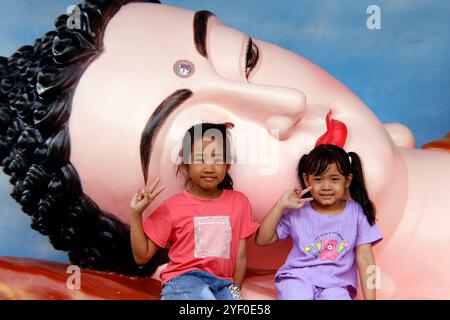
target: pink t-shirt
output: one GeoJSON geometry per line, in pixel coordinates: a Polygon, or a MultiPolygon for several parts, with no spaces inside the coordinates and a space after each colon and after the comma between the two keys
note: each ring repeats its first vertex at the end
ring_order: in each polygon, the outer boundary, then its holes
{"type": "Polygon", "coordinates": [[[178,275],[194,270],[202,270],[218,277],[233,281],[233,274],[239,246],[239,240],[247,238],[257,230],[259,225],[254,222],[250,203],[247,197],[239,191],[223,190],[222,194],[217,199],[207,200],[198,198],[185,191],[179,193],[164,201],[143,223],[143,228],[146,235],[159,246],[163,248],[170,244],[169,255],[170,261],[165,269],[161,271],[160,277],[163,283],[178,275]]]}

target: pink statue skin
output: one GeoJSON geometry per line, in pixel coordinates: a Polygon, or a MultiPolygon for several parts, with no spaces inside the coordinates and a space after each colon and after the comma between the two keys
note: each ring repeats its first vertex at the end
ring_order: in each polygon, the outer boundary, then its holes
{"type": "MultiPolygon", "coordinates": [[[[247,80],[244,65],[248,36],[223,24],[216,16],[209,19],[206,39],[207,59],[198,52],[193,41],[193,12],[169,6],[139,3],[133,3],[124,6],[109,22],[104,39],[105,52],[88,67],[76,87],[70,120],[71,160],[80,175],[84,191],[103,209],[128,222],[128,208],[131,197],[144,183],[139,153],[141,133],[150,115],[163,100],[178,89],[190,89],[194,94],[169,116],[156,138],[149,167],[149,183],[159,176],[167,188],[147,211],[147,216],[167,197],[182,189],[184,180],[175,178],[174,162],[182,135],[187,128],[200,121],[232,122],[235,126],[232,132],[235,139],[250,134],[257,138],[256,143],[269,142],[276,146],[276,151],[269,154],[269,164],[263,156],[255,164],[244,161],[242,153],[236,152],[236,163],[230,170],[236,189],[245,193],[252,202],[255,218],[259,221],[283,191],[296,185],[295,170],[299,157],[312,149],[316,141],[326,131],[325,118],[330,110],[332,118],[343,122],[349,130],[344,148],[359,154],[362,158],[369,192],[378,212],[378,223],[385,239],[375,247],[376,260],[381,272],[381,282],[377,298],[386,299],[431,298],[450,299],[450,254],[446,254],[450,240],[450,153],[414,149],[415,141],[409,129],[399,124],[382,124],[366,105],[341,83],[319,67],[292,52],[260,40],[253,40],[259,51],[258,63],[247,80]],[[181,78],[174,73],[173,66],[177,60],[188,60],[194,64],[195,72],[191,77],[181,78]]],[[[249,240],[248,265],[250,269],[276,270],[284,261],[290,249],[290,243],[285,241],[266,248],[258,248],[249,240]]],[[[244,286],[244,298],[274,299],[274,295],[258,291],[257,281],[261,281],[261,287],[273,287],[273,274],[265,277],[249,279],[244,286]]]]}

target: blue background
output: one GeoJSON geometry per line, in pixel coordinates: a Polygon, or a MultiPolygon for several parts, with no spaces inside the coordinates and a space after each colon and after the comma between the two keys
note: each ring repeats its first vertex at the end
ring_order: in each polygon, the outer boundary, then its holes
{"type": "MultiPolygon", "coordinates": [[[[409,127],[415,135],[418,147],[427,142],[442,138],[450,129],[450,67],[450,1],[438,0],[333,0],[260,1],[254,0],[167,0],[162,3],[195,10],[207,9],[213,12],[225,23],[248,34],[254,38],[270,42],[291,50],[317,64],[341,81],[361,98],[383,122],[400,122],[409,127]],[[370,30],[365,26],[369,14],[365,12],[370,4],[378,5],[381,10],[381,30],[370,30]]],[[[0,55],[9,56],[23,44],[33,44],[34,40],[53,28],[55,18],[66,11],[67,6],[78,3],[70,0],[0,0],[0,55]]],[[[29,228],[30,218],[22,213],[18,205],[9,195],[11,188],[7,176],[0,172],[0,256],[18,256],[68,262],[66,253],[54,250],[50,245],[47,238],[29,228]]]]}

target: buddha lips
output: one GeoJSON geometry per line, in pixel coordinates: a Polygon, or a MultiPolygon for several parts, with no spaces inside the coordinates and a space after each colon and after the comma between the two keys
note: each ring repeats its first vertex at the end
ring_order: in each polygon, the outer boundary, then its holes
{"type": "Polygon", "coordinates": [[[327,131],[316,141],[315,147],[322,144],[330,144],[338,146],[343,148],[345,144],[347,136],[347,129],[346,125],[342,122],[331,118],[331,110],[326,117],[326,121],[327,131]]]}

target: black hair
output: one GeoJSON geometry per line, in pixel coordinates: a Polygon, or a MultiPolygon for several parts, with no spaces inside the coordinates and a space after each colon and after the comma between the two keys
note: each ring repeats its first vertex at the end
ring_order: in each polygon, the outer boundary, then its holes
{"type": "Polygon", "coordinates": [[[176,172],[177,177],[181,172],[185,178],[185,187],[188,187],[193,183],[189,175],[188,164],[191,163],[191,153],[197,138],[203,138],[212,133],[216,133],[218,132],[223,142],[223,148],[224,156],[227,166],[227,171],[223,181],[219,182],[218,189],[224,189],[233,190],[233,181],[228,172],[229,166],[232,162],[231,141],[231,136],[228,129],[229,125],[225,124],[201,123],[193,126],[188,129],[185,134],[182,141],[182,147],[179,153],[181,159],[181,163],[177,165],[176,172]]]}
{"type": "MultiPolygon", "coordinates": [[[[143,266],[137,265],[132,255],[129,227],[111,214],[102,210],[83,191],[78,173],[70,161],[70,141],[68,121],[70,116],[73,92],[84,71],[103,51],[103,35],[107,24],[123,5],[132,2],[145,2],[137,0],[88,0],[77,6],[80,28],[72,28],[70,24],[71,17],[65,14],[57,18],[55,22],[56,29],[46,33],[43,37],[36,40],[33,46],[27,45],[20,48],[9,58],[0,57],[0,162],[13,187],[11,195],[21,206],[22,210],[31,217],[31,227],[49,238],[51,243],[55,249],[69,252],[70,261],[80,267],[140,276],[152,275],[158,265],[167,261],[167,250],[159,250],[153,259],[143,266]]],[[[160,1],[144,1],[156,3],[160,1]]]]}
{"type": "MultiPolygon", "coordinates": [[[[310,175],[320,175],[326,170],[329,165],[335,163],[340,173],[344,176],[354,175],[349,188],[351,197],[360,204],[366,217],[370,225],[375,224],[375,207],[368,195],[365,183],[361,160],[357,154],[353,152],[348,153],[343,149],[335,145],[327,144],[321,144],[313,149],[309,154],[304,154],[300,159],[297,168],[297,175],[300,183],[303,189],[306,189],[306,184],[303,178],[303,173],[310,175]]],[[[304,196],[311,197],[310,193],[304,196]]]]}

